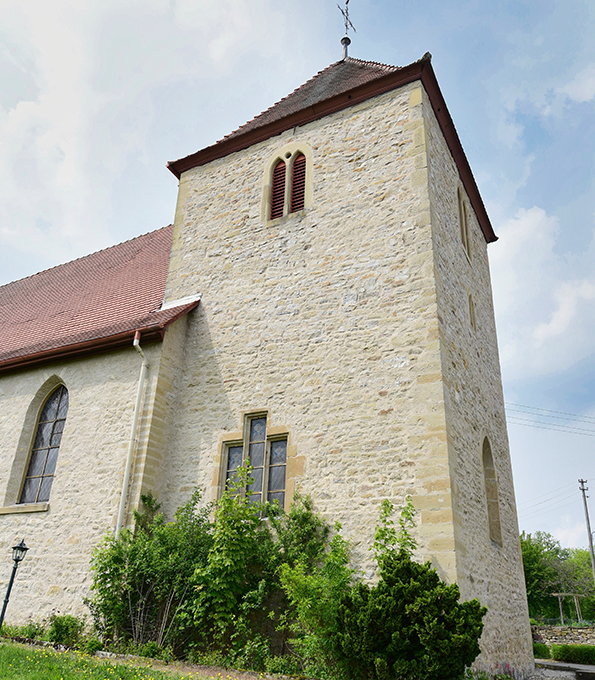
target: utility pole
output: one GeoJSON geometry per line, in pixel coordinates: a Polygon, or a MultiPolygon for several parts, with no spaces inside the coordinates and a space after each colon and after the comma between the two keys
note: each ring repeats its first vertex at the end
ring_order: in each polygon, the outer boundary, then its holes
{"type": "Polygon", "coordinates": [[[587,502],[586,497],[586,491],[589,489],[585,487],[587,480],[579,479],[579,488],[582,492],[586,521],[589,543],[589,547],[594,580],[595,582],[595,559],[593,545],[593,540],[590,523],[587,502]]]}

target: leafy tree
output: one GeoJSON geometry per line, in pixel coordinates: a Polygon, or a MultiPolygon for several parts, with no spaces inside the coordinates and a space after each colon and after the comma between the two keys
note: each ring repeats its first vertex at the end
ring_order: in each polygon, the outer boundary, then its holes
{"type": "MultiPolygon", "coordinates": [[[[343,600],[348,596],[353,580],[353,571],[349,565],[349,543],[340,536],[340,524],[335,524],[335,534],[330,543],[330,547],[321,565],[308,569],[307,565],[299,561],[293,566],[286,563],[281,565],[280,579],[291,606],[291,618],[295,617],[290,626],[296,636],[290,641],[306,672],[314,676],[329,680],[343,677],[342,656],[336,642],[340,624],[339,617],[339,609],[343,600]]],[[[289,621],[289,616],[285,616],[285,623],[289,621]]]]}
{"type": "Polygon", "coordinates": [[[301,565],[306,569],[311,569],[320,561],[328,542],[329,527],[315,512],[310,499],[296,496],[289,513],[285,514],[277,504],[255,503],[243,491],[251,482],[249,466],[245,466],[236,471],[236,480],[230,489],[224,492],[216,507],[213,543],[205,565],[195,571],[196,595],[194,606],[196,625],[205,633],[205,640],[211,648],[227,649],[228,656],[246,665],[261,668],[263,657],[272,650],[278,653],[283,653],[286,634],[282,626],[278,626],[281,615],[287,620],[289,603],[281,586],[279,573],[283,565],[301,565]]]}
{"type": "MultiPolygon", "coordinates": [[[[581,549],[563,549],[550,533],[538,532],[532,535],[523,532],[520,537],[530,617],[559,618],[559,606],[557,598],[553,597],[551,593],[574,593],[585,596],[581,601],[581,607],[584,618],[592,618],[595,613],[593,598],[594,590],[593,577],[589,551],[581,549]]],[[[566,617],[575,619],[576,615],[573,602],[568,597],[564,603],[564,612],[566,617]]]]}

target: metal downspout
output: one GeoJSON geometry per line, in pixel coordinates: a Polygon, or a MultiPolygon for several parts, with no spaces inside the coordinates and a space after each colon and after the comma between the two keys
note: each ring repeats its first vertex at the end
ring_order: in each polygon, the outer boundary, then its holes
{"type": "Polygon", "coordinates": [[[129,443],[119,508],[115,533],[115,538],[117,538],[123,523],[126,506],[128,488],[133,457],[134,447],[135,443],[145,379],[148,363],[143,351],[140,346],[140,331],[137,330],[134,337],[133,346],[141,356],[142,361],[133,418],[132,429],[129,443]]]}

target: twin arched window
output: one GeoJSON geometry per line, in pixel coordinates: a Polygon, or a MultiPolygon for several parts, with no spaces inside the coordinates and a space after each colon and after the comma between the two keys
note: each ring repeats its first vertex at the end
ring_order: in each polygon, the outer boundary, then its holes
{"type": "Polygon", "coordinates": [[[53,391],[45,403],[38,419],[35,437],[21,494],[18,503],[39,503],[48,501],[53,480],[61,440],[68,408],[68,390],[62,385],[53,391]]]}
{"type": "Polygon", "coordinates": [[[270,200],[270,208],[268,219],[273,220],[285,215],[303,210],[305,206],[306,196],[306,178],[307,162],[305,154],[298,150],[292,154],[289,150],[285,155],[285,159],[278,159],[273,168],[271,181],[270,200]]]}

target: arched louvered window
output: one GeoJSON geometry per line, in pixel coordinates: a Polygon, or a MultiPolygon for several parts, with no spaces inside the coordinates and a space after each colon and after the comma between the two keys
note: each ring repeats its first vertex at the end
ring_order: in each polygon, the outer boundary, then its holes
{"type": "Polygon", "coordinates": [[[484,475],[487,505],[487,509],[489,528],[489,535],[492,540],[502,546],[502,535],[499,508],[499,503],[496,472],[490,444],[487,436],[483,443],[483,459],[484,475]]]}
{"type": "Polygon", "coordinates": [[[40,414],[28,468],[20,498],[19,503],[28,503],[47,502],[49,498],[68,407],[68,391],[64,386],[60,386],[48,398],[40,414]]]}
{"type": "Polygon", "coordinates": [[[271,193],[271,203],[270,218],[271,220],[283,216],[284,212],[285,196],[285,185],[286,165],[283,160],[279,160],[273,171],[271,193]]]}
{"type": "Polygon", "coordinates": [[[297,212],[304,209],[305,201],[306,169],[306,157],[300,152],[295,159],[292,166],[291,191],[290,212],[297,212]]]}

